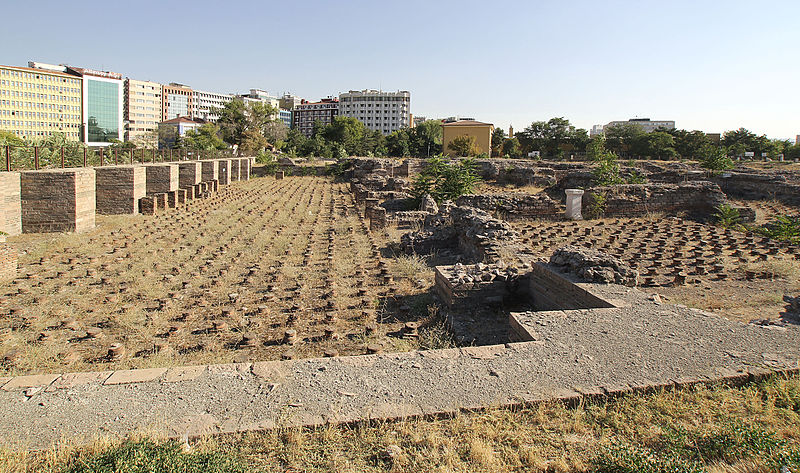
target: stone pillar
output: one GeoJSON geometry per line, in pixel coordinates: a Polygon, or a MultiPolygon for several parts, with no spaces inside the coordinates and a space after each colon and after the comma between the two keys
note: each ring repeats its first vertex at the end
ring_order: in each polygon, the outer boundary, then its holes
{"type": "Polygon", "coordinates": [[[200,161],[202,169],[201,181],[208,181],[212,180],[219,179],[218,166],[218,162],[211,160],[207,160],[203,161],[200,161]]]}
{"type": "MultiPolygon", "coordinates": [[[[231,169],[231,160],[227,159],[221,159],[216,161],[218,168],[218,180],[220,185],[229,185],[233,177],[231,169]]],[[[208,181],[214,179],[206,179],[204,175],[204,180],[208,181]]]]}
{"type": "Polygon", "coordinates": [[[572,220],[581,220],[583,219],[581,211],[582,207],[582,197],[585,191],[581,189],[566,189],[566,218],[572,220]]]}
{"type": "Polygon", "coordinates": [[[370,218],[372,210],[378,207],[379,203],[379,199],[375,198],[368,198],[366,199],[365,200],[365,213],[364,217],[366,218],[370,218]]]}
{"type": "Polygon", "coordinates": [[[23,233],[85,231],[95,227],[96,196],[96,171],[92,168],[75,168],[32,171],[21,172],[21,208],[23,233]]]}
{"type": "Polygon", "coordinates": [[[230,159],[230,181],[232,182],[241,180],[240,179],[241,165],[242,159],[238,158],[230,159]]]}
{"type": "Polygon", "coordinates": [[[178,189],[179,185],[179,168],[177,164],[151,164],[145,166],[146,170],[146,194],[151,195],[170,192],[178,189]]]}
{"type": "Polygon", "coordinates": [[[179,170],[179,188],[188,188],[197,184],[202,181],[202,164],[198,161],[191,162],[182,162],[178,164],[179,170]]]}
{"type": "Polygon", "coordinates": [[[370,230],[373,231],[385,228],[387,221],[386,213],[386,209],[382,207],[374,207],[369,210],[370,217],[369,215],[370,230]]]}
{"type": "Polygon", "coordinates": [[[283,179],[284,177],[284,171],[276,171],[275,175],[275,179],[278,180],[283,179]]]}
{"type": "Polygon", "coordinates": [[[139,210],[138,200],[146,195],[146,174],[145,167],[136,165],[124,165],[122,166],[106,166],[94,168],[96,175],[96,210],[98,214],[108,215],[127,214],[136,214],[139,210]]]}
{"type": "Polygon", "coordinates": [[[147,215],[152,215],[158,212],[157,202],[155,196],[144,196],[139,201],[140,209],[140,213],[147,215]]]}
{"type": "Polygon", "coordinates": [[[17,235],[22,233],[21,214],[21,198],[20,173],[16,172],[0,172],[0,231],[10,235],[17,235]]]}
{"type": "Polygon", "coordinates": [[[251,166],[251,162],[250,158],[242,158],[240,166],[240,180],[249,180],[250,178],[251,166]]]}

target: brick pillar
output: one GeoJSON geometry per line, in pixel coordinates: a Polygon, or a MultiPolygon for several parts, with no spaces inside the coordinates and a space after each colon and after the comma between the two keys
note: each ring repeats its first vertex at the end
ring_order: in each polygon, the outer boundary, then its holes
{"type": "Polygon", "coordinates": [[[146,174],[145,167],[133,165],[134,166],[108,166],[94,168],[96,173],[96,210],[98,214],[108,215],[125,214],[138,214],[138,200],[146,195],[146,174]]]}
{"type": "Polygon", "coordinates": [[[145,166],[146,170],[146,191],[147,195],[151,195],[170,192],[179,189],[179,166],[176,164],[151,164],[145,166]]]}
{"type": "Polygon", "coordinates": [[[216,160],[218,168],[218,177],[210,179],[206,178],[204,173],[204,181],[210,181],[215,179],[219,179],[219,184],[224,185],[229,185],[232,179],[231,166],[231,160],[227,159],[216,160]]]}
{"type": "Polygon", "coordinates": [[[240,170],[240,180],[250,180],[251,164],[251,158],[245,158],[241,159],[240,170]]]}
{"type": "Polygon", "coordinates": [[[21,200],[20,173],[16,172],[0,172],[0,231],[7,233],[9,235],[17,235],[22,232],[21,215],[21,200]]]}
{"type": "Polygon", "coordinates": [[[178,164],[179,170],[179,188],[187,188],[201,182],[202,178],[202,164],[198,161],[193,161],[191,162],[182,162],[178,164]]]}
{"type": "Polygon", "coordinates": [[[7,281],[16,278],[18,269],[18,251],[5,243],[5,236],[0,235],[0,282],[7,281]]]}
{"type": "Polygon", "coordinates": [[[157,213],[157,204],[155,196],[146,196],[139,199],[140,213],[147,215],[152,215],[157,213]]]}
{"type": "Polygon", "coordinates": [[[275,175],[275,179],[278,180],[283,179],[284,177],[284,171],[276,171],[275,175]]]}
{"type": "Polygon", "coordinates": [[[213,160],[208,160],[204,161],[200,161],[202,169],[201,181],[207,181],[214,180],[219,178],[218,166],[218,162],[213,160]]]}
{"type": "Polygon", "coordinates": [[[22,229],[23,233],[85,231],[95,227],[96,196],[95,192],[96,180],[95,170],[91,168],[78,168],[74,169],[58,169],[21,172],[21,199],[22,229]]]}
{"type": "Polygon", "coordinates": [[[240,180],[241,165],[242,159],[237,158],[230,160],[230,178],[231,182],[238,181],[240,180]]]}
{"type": "Polygon", "coordinates": [[[372,231],[382,229],[386,227],[387,221],[386,213],[386,209],[382,207],[374,207],[370,209],[369,214],[370,230],[372,231]]]}

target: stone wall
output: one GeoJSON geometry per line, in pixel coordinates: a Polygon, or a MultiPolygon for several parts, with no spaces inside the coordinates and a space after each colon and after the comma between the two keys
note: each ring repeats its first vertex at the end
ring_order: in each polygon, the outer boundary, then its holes
{"type": "Polygon", "coordinates": [[[63,169],[27,171],[21,173],[21,194],[22,228],[23,233],[85,231],[95,227],[96,196],[95,194],[96,174],[94,168],[76,168],[74,169],[63,169]]]}
{"type": "Polygon", "coordinates": [[[17,172],[0,172],[0,231],[10,235],[17,235],[22,232],[21,217],[21,205],[20,174],[17,172]]]}
{"type": "Polygon", "coordinates": [[[720,174],[711,178],[726,194],[737,198],[757,200],[778,200],[791,205],[800,205],[800,184],[789,182],[786,176],[773,174],[769,175],[743,172],[731,172],[720,174]]]}
{"type": "Polygon", "coordinates": [[[539,218],[560,216],[565,211],[561,205],[544,193],[534,194],[504,193],[506,194],[476,194],[461,196],[456,201],[457,205],[477,208],[509,220],[529,218],[539,218]]]}
{"type": "Polygon", "coordinates": [[[146,195],[146,170],[144,166],[135,166],[112,166],[95,168],[96,178],[96,210],[98,214],[108,215],[125,214],[138,214],[138,200],[146,195]]]}
{"type": "Polygon", "coordinates": [[[712,215],[718,205],[726,203],[727,199],[725,195],[716,184],[705,181],[697,181],[678,184],[634,184],[605,187],[596,187],[587,190],[583,197],[583,206],[582,211],[584,216],[597,216],[597,210],[601,208],[603,216],[636,216],[651,213],[663,213],[672,215],[685,212],[693,216],[704,218],[712,215]],[[600,205],[596,195],[603,195],[604,204],[600,205]]]}
{"type": "Polygon", "coordinates": [[[149,164],[145,165],[146,173],[146,194],[151,195],[173,191],[178,189],[179,185],[179,166],[176,164],[149,164]]]}

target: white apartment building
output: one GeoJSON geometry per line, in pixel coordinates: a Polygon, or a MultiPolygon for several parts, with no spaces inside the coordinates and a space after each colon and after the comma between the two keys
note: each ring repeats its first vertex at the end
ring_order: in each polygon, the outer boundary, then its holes
{"type": "Polygon", "coordinates": [[[633,118],[626,121],[613,121],[608,123],[604,128],[626,124],[632,124],[640,127],[644,132],[649,133],[659,129],[657,128],[675,129],[675,121],[667,120],[652,120],[648,118],[633,118]]]}
{"type": "Polygon", "coordinates": [[[161,117],[162,95],[162,84],[154,82],[137,80],[126,78],[124,84],[124,95],[123,100],[125,131],[124,137],[126,141],[137,141],[154,147],[157,142],[156,134],[161,117]]]}
{"type": "Polygon", "coordinates": [[[220,118],[216,110],[223,108],[226,103],[231,101],[235,97],[231,94],[223,94],[205,91],[193,90],[192,117],[202,119],[208,122],[215,122],[220,118]]]}
{"type": "Polygon", "coordinates": [[[279,100],[275,97],[271,95],[266,91],[259,89],[250,89],[250,93],[242,96],[246,101],[256,101],[271,105],[271,106],[277,110],[279,109],[279,100]]]}
{"type": "Polygon", "coordinates": [[[387,92],[375,90],[351,91],[339,95],[339,115],[357,118],[369,129],[379,131],[386,135],[403,128],[411,126],[410,107],[410,91],[387,92]]]}

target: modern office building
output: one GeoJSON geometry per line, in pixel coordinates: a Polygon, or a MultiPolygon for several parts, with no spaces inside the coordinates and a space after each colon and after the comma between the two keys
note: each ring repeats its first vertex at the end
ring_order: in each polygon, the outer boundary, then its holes
{"type": "Polygon", "coordinates": [[[351,91],[339,95],[339,115],[357,118],[369,129],[379,131],[386,135],[402,128],[406,128],[411,125],[410,108],[410,91],[387,92],[374,90],[351,91]]]}
{"type": "Polygon", "coordinates": [[[126,78],[124,84],[123,114],[125,126],[125,132],[124,137],[126,142],[135,142],[149,146],[156,146],[158,125],[161,120],[162,92],[162,84],[155,82],[138,80],[126,78]]]}
{"type": "Polygon", "coordinates": [[[244,101],[255,101],[267,104],[271,106],[277,110],[279,109],[279,100],[275,97],[271,95],[266,91],[259,89],[250,89],[249,94],[244,94],[240,96],[246,100],[244,101]]]}
{"type": "Polygon", "coordinates": [[[66,66],[67,72],[81,77],[83,90],[82,99],[82,140],[89,146],[107,146],[114,140],[122,141],[124,137],[124,123],[123,119],[124,111],[124,85],[121,74],[117,73],[70,66],[66,66]]]}
{"type": "Polygon", "coordinates": [[[325,125],[332,123],[333,119],[339,115],[339,103],[338,99],[330,97],[316,102],[310,103],[304,100],[301,104],[297,105],[292,111],[292,128],[296,129],[306,137],[310,137],[313,133],[314,124],[318,121],[325,125]]]}
{"type": "Polygon", "coordinates": [[[219,118],[217,111],[223,108],[226,103],[231,101],[235,97],[231,94],[224,94],[195,90],[193,90],[193,94],[192,111],[191,116],[194,118],[199,118],[209,122],[216,122],[219,118]]]}
{"type": "Polygon", "coordinates": [[[191,88],[183,84],[175,83],[171,83],[163,86],[162,99],[162,108],[161,121],[164,121],[180,117],[192,117],[193,101],[193,92],[191,88]]]}
{"type": "Polygon", "coordinates": [[[0,66],[0,130],[8,131],[23,139],[41,139],[61,132],[69,141],[81,141],[81,106],[82,82],[80,78],[66,72],[66,67],[46,65],[38,63],[29,63],[30,67],[0,66]]]}
{"type": "Polygon", "coordinates": [[[469,120],[460,120],[442,124],[443,138],[442,136],[443,150],[444,154],[454,157],[456,153],[447,146],[455,139],[463,136],[474,137],[478,149],[478,153],[486,153],[487,155],[491,153],[491,136],[494,130],[493,124],[469,120]]]}
{"type": "Polygon", "coordinates": [[[613,121],[608,123],[604,128],[614,126],[625,124],[632,124],[637,126],[647,133],[653,132],[659,128],[675,129],[675,121],[667,120],[652,120],[648,118],[633,118],[626,121],[613,121]]]}
{"type": "Polygon", "coordinates": [[[603,131],[604,125],[593,125],[589,133],[589,136],[592,137],[598,135],[602,135],[603,131]]]}

